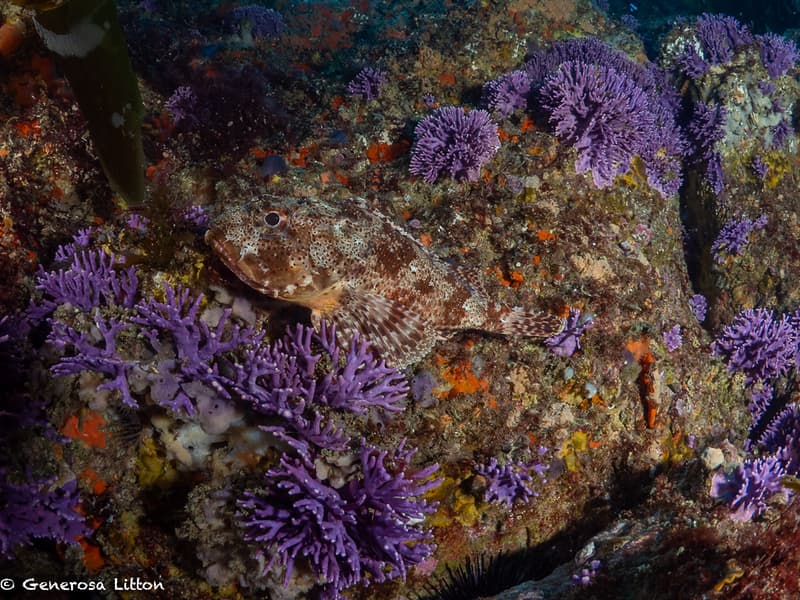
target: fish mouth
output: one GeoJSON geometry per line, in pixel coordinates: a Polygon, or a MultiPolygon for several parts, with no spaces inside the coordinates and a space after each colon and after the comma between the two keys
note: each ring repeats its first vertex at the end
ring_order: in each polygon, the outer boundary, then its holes
{"type": "Polygon", "coordinates": [[[268,268],[259,261],[257,256],[249,253],[243,255],[240,248],[233,243],[223,234],[215,230],[210,230],[206,233],[205,242],[210,245],[214,253],[229,270],[239,279],[252,288],[266,295],[276,297],[278,296],[269,286],[268,268]]]}
{"type": "Polygon", "coordinates": [[[240,257],[240,252],[228,239],[217,230],[210,229],[205,233],[205,242],[210,245],[215,254],[228,266],[236,263],[240,257]]]}

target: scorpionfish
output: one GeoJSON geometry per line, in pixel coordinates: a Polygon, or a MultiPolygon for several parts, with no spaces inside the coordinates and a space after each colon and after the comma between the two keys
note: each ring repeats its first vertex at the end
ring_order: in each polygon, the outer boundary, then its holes
{"type": "Polygon", "coordinates": [[[438,341],[459,330],[470,329],[502,334],[547,337],[560,333],[564,320],[547,312],[533,312],[492,302],[475,274],[449,264],[429,251],[389,218],[369,207],[363,199],[354,198],[334,203],[315,199],[281,199],[257,199],[227,208],[212,223],[205,238],[224,264],[247,285],[266,295],[310,308],[315,323],[322,319],[332,321],[341,335],[348,336],[357,332],[375,346],[387,362],[401,369],[424,358],[438,341]]]}

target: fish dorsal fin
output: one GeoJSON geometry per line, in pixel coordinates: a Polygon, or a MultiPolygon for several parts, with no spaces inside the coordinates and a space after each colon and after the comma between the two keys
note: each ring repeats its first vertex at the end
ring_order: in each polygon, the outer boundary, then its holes
{"type": "Polygon", "coordinates": [[[421,359],[429,353],[439,338],[436,329],[420,315],[402,303],[382,296],[350,288],[342,290],[337,308],[329,317],[334,321],[339,332],[349,339],[356,331],[365,339],[373,344],[387,363],[398,368],[402,368],[421,359]]]}
{"type": "Polygon", "coordinates": [[[489,332],[498,333],[509,336],[526,336],[544,338],[551,337],[561,332],[565,325],[565,320],[552,313],[526,310],[520,307],[513,307],[497,304],[490,307],[487,316],[487,320],[482,328],[489,332]]]}

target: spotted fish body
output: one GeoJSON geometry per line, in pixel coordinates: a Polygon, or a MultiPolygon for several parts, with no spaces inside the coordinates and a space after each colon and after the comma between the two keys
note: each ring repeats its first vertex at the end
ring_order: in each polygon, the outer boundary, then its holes
{"type": "Polygon", "coordinates": [[[338,331],[344,335],[358,332],[376,346],[387,361],[398,367],[404,367],[425,357],[438,341],[458,330],[474,329],[503,334],[548,337],[561,331],[564,320],[547,313],[536,313],[491,302],[477,278],[435,256],[391,220],[367,206],[364,200],[355,198],[334,203],[313,199],[257,199],[228,208],[212,224],[205,239],[227,267],[247,285],[267,295],[311,308],[314,320],[324,318],[335,323],[338,331]]]}

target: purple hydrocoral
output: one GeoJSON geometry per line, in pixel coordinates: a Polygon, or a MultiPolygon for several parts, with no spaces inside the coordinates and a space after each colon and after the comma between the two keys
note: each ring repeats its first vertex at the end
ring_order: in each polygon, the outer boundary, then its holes
{"type": "Polygon", "coordinates": [[[723,138],[727,113],[722,105],[712,106],[702,102],[694,106],[692,117],[687,129],[694,149],[694,159],[698,161],[708,161],[712,156],[715,143],[723,138]]]}
{"type": "MultiPolygon", "coordinates": [[[[595,38],[582,38],[559,42],[546,50],[537,49],[532,52],[525,66],[534,90],[536,103],[548,113],[549,109],[544,105],[543,86],[565,63],[577,63],[584,65],[581,69],[595,68],[616,73],[616,81],[634,97],[640,98],[640,90],[647,105],[645,111],[647,123],[644,132],[634,132],[635,142],[632,147],[623,151],[623,155],[638,155],[646,165],[648,183],[665,197],[678,192],[682,182],[681,161],[687,150],[686,141],[674,118],[680,108],[680,97],[667,80],[665,73],[652,65],[643,66],[632,61],[623,53],[608,46],[595,38]]],[[[605,103],[594,105],[587,105],[585,114],[577,115],[585,123],[607,118],[605,103]]],[[[612,139],[628,141],[624,129],[618,129],[612,139]]],[[[609,83],[600,77],[596,82],[603,87],[608,87],[609,83]]],[[[623,118],[615,124],[621,126],[627,121],[623,118]]],[[[599,155],[598,164],[607,163],[599,155]]],[[[601,179],[607,179],[606,175],[601,175],[601,179]]]]}
{"type": "Polygon", "coordinates": [[[99,385],[97,389],[118,390],[124,404],[135,408],[139,405],[132,396],[128,383],[128,378],[136,363],[122,358],[117,351],[116,336],[129,327],[125,322],[112,318],[107,320],[97,311],[94,317],[94,328],[97,332],[83,333],[55,319],[50,320],[52,328],[48,340],[57,348],[63,351],[70,350],[75,353],[62,355],[57,363],[51,367],[51,372],[56,378],[88,371],[104,374],[109,380],[99,385]]]}
{"type": "Polygon", "coordinates": [[[411,151],[410,170],[412,174],[422,176],[427,183],[434,183],[442,174],[457,180],[474,181],[478,179],[481,167],[493,157],[500,145],[497,126],[485,110],[466,111],[459,107],[452,106],[437,109],[430,116],[419,122],[415,129],[415,141],[411,151]]]}
{"type": "Polygon", "coordinates": [[[609,67],[569,61],[560,65],[557,71],[546,79],[540,92],[542,105],[550,114],[549,118],[557,136],[577,149],[579,155],[574,167],[579,174],[591,171],[595,185],[602,188],[611,185],[615,177],[626,172],[634,155],[643,146],[654,125],[654,121],[647,96],[631,79],[609,67]]]}
{"type": "Polygon", "coordinates": [[[70,304],[86,312],[98,306],[102,302],[113,302],[125,307],[131,307],[135,301],[138,285],[138,280],[134,266],[119,271],[114,268],[122,262],[112,254],[107,254],[101,249],[94,250],[86,248],[78,240],[83,238],[79,235],[75,239],[75,243],[67,244],[59,247],[56,254],[56,261],[69,264],[66,268],[62,268],[57,271],[46,271],[41,267],[36,277],[37,283],[36,287],[47,295],[51,304],[70,304]]]}
{"type": "Polygon", "coordinates": [[[518,500],[526,504],[533,498],[539,495],[530,487],[533,480],[531,473],[536,472],[542,479],[548,467],[537,463],[525,463],[521,461],[511,462],[504,465],[499,465],[497,459],[492,457],[487,464],[476,466],[475,472],[484,477],[487,483],[484,499],[488,502],[495,502],[504,504],[509,508],[518,500]]]}
{"type": "Polygon", "coordinates": [[[283,566],[287,585],[299,558],[307,561],[315,572],[322,598],[342,599],[341,591],[356,584],[367,585],[406,576],[407,567],[422,562],[433,550],[429,533],[418,525],[435,507],[421,497],[440,482],[430,479],[439,466],[433,465],[415,472],[407,472],[415,451],[405,449],[403,441],[392,453],[362,443],[358,455],[358,471],[338,488],[317,476],[313,462],[284,455],[279,466],[266,472],[263,489],[246,492],[238,502],[238,520],[244,530],[245,539],[260,544],[259,556],[273,555],[263,568],[266,574],[277,561],[283,566]]]}
{"type": "Polygon", "coordinates": [[[371,67],[364,67],[347,86],[347,93],[351,95],[360,95],[366,100],[371,100],[379,97],[382,85],[386,83],[387,79],[387,74],[383,71],[379,69],[371,67]]]}
{"type": "Polygon", "coordinates": [[[705,174],[705,179],[713,193],[717,196],[724,190],[724,172],[722,164],[722,157],[720,153],[714,152],[711,156],[706,165],[705,174]]]}
{"type": "Polygon", "coordinates": [[[347,438],[331,422],[323,420],[316,411],[321,406],[362,415],[376,409],[391,412],[401,411],[408,389],[408,383],[398,371],[377,360],[368,343],[355,334],[345,352],[338,344],[335,329],[323,322],[318,334],[313,328],[299,326],[271,345],[257,345],[247,350],[242,361],[234,366],[235,380],[230,389],[235,395],[249,404],[259,414],[281,417],[281,424],[264,428],[283,439],[303,455],[307,455],[313,446],[341,450],[347,438]],[[319,372],[318,365],[327,365],[324,374],[319,372]]]}
{"type": "Polygon", "coordinates": [[[52,488],[53,479],[35,480],[28,478],[24,483],[14,483],[8,480],[6,470],[0,467],[0,558],[9,559],[14,557],[13,551],[15,547],[32,544],[34,539],[52,539],[60,543],[77,544],[79,536],[89,535],[90,530],[84,521],[84,517],[74,510],[80,502],[77,490],[77,482],[73,479],[60,487],[52,488]]]}
{"type": "Polygon", "coordinates": [[[754,173],[758,178],[759,180],[763,181],[766,177],[768,170],[768,166],[763,160],[760,156],[755,156],[751,162],[751,167],[754,173]]]}
{"type": "Polygon", "coordinates": [[[800,409],[795,402],[787,406],[768,423],[761,434],[754,443],[762,452],[773,453],[780,458],[787,472],[793,475],[797,474],[800,469],[800,409]]]}
{"type": "Polygon", "coordinates": [[[226,389],[227,378],[219,373],[219,360],[226,353],[261,340],[248,328],[243,329],[238,325],[229,323],[230,309],[225,309],[213,329],[199,317],[199,310],[204,298],[202,294],[193,299],[189,290],[178,287],[177,291],[167,284],[164,291],[165,302],[158,301],[153,298],[138,303],[135,308],[137,315],[130,319],[132,323],[140,326],[139,332],[149,343],[158,356],[165,357],[158,364],[158,383],[164,384],[156,390],[164,396],[154,398],[160,404],[179,414],[183,411],[193,417],[196,412],[191,396],[184,385],[190,382],[199,382],[213,389],[224,399],[231,399],[226,389]],[[165,375],[171,374],[172,380],[165,375]]]}
{"type": "Polygon", "coordinates": [[[710,106],[706,103],[700,102],[694,107],[691,119],[687,128],[691,144],[693,149],[691,159],[696,164],[705,164],[705,178],[716,195],[720,194],[724,186],[722,163],[720,154],[714,151],[715,144],[724,137],[727,112],[723,106],[710,106]]]}
{"type": "Polygon", "coordinates": [[[790,69],[793,68],[799,56],[797,47],[792,41],[773,33],[769,33],[756,36],[762,62],[770,78],[774,79],[783,75],[790,69]]]}
{"type": "Polygon", "coordinates": [[[554,354],[558,356],[567,357],[571,356],[576,350],[580,349],[580,338],[584,331],[593,326],[593,315],[590,314],[582,316],[580,310],[571,308],[563,329],[560,333],[544,340],[544,345],[554,354]]]}
{"type": "Polygon", "coordinates": [[[754,220],[748,219],[733,220],[725,225],[720,231],[717,237],[711,247],[711,251],[717,263],[724,263],[726,255],[740,255],[748,243],[750,234],[754,231],[762,229],[767,225],[767,216],[765,214],[754,220]]]}
{"type": "Polygon", "coordinates": [[[695,294],[690,298],[689,303],[690,309],[700,324],[705,320],[708,307],[708,303],[705,297],[701,294],[695,294]]]}
{"type": "Polygon", "coordinates": [[[489,109],[501,118],[507,117],[517,110],[526,108],[531,87],[531,79],[529,73],[524,70],[516,70],[501,76],[485,84],[483,88],[483,101],[489,109]]]}
{"type": "Polygon", "coordinates": [[[669,353],[674,352],[682,346],[682,341],[681,328],[679,324],[675,324],[672,328],[668,329],[663,332],[663,338],[665,347],[669,353]]]}
{"type": "MultiPolygon", "coordinates": [[[[748,411],[752,418],[754,425],[759,423],[769,407],[774,397],[774,390],[773,386],[762,382],[750,388],[750,400],[748,404],[748,411]]],[[[751,445],[748,442],[747,446],[751,445]]]]}
{"type": "Polygon", "coordinates": [[[723,64],[731,61],[735,52],[740,49],[753,43],[754,37],[746,26],[738,22],[734,17],[716,14],[704,14],[697,18],[697,36],[701,46],[704,59],[712,65],[723,64]]]}
{"type": "Polygon", "coordinates": [[[687,44],[685,49],[681,54],[676,57],[676,62],[681,71],[694,80],[707,72],[710,66],[703,58],[696,47],[691,44],[687,44]]]}
{"type": "Polygon", "coordinates": [[[763,513],[767,506],[767,501],[775,494],[783,490],[781,480],[787,473],[783,463],[777,456],[768,456],[752,460],[748,460],[741,464],[731,474],[717,473],[712,477],[711,495],[728,503],[732,509],[731,518],[736,520],[747,521],[763,513]]]}
{"type": "Polygon", "coordinates": [[[798,337],[789,317],[783,316],[777,321],[770,310],[763,309],[748,309],[741,312],[730,325],[726,326],[711,346],[713,353],[724,358],[729,372],[744,372],[748,385],[757,381],[766,382],[783,375],[795,364],[795,354],[798,343],[798,337]]]}
{"type": "Polygon", "coordinates": [[[194,125],[198,123],[198,119],[196,115],[198,101],[198,97],[191,86],[179,86],[166,101],[164,106],[171,116],[173,123],[176,127],[182,124],[187,125],[194,125]]]}
{"type": "Polygon", "coordinates": [[[770,146],[774,149],[778,149],[785,145],[788,140],[794,133],[793,127],[788,119],[784,118],[771,130],[772,138],[770,146]]]}

